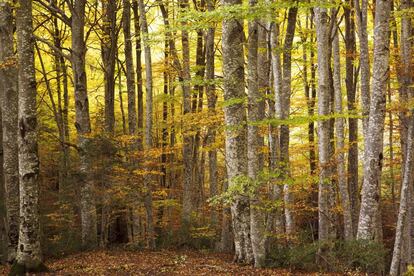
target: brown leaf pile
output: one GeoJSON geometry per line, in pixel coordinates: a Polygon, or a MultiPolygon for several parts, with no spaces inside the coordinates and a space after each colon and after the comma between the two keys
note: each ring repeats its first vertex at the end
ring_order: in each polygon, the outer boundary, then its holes
{"type": "MultiPolygon", "coordinates": [[[[162,251],[152,252],[148,251],[136,252],[118,250],[106,251],[102,250],[76,254],[71,256],[56,260],[47,260],[46,263],[51,272],[43,275],[152,275],[189,275],[193,276],[198,275],[280,275],[326,275],[319,273],[311,273],[291,272],[287,270],[277,269],[256,269],[250,266],[243,266],[232,263],[232,255],[188,251],[162,251]]],[[[8,266],[0,266],[0,275],[7,275],[9,268],[8,266]]]]}

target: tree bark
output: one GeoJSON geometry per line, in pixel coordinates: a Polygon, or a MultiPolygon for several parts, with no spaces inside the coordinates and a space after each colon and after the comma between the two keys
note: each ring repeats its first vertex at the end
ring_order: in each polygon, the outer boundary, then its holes
{"type": "MultiPolygon", "coordinates": [[[[332,219],[331,211],[329,207],[329,201],[331,189],[331,178],[329,166],[330,158],[329,121],[325,118],[319,118],[318,122],[319,150],[319,165],[320,169],[319,176],[318,202],[319,212],[319,241],[325,241],[330,239],[332,219]]],[[[330,37],[330,24],[327,9],[318,6],[315,10],[315,20],[317,41],[318,57],[318,73],[319,77],[318,84],[319,89],[318,100],[318,114],[320,117],[324,116],[328,116],[330,111],[329,107],[330,99],[330,60],[331,56],[330,37]]]]}
{"type": "MultiPolygon", "coordinates": [[[[289,119],[290,109],[291,85],[291,53],[296,26],[297,14],[297,7],[291,7],[288,12],[288,19],[284,44],[283,59],[283,66],[282,89],[276,99],[276,105],[279,105],[276,110],[279,119],[284,120],[289,119]]],[[[290,176],[289,159],[289,149],[290,135],[289,126],[283,123],[280,127],[280,169],[282,182],[286,182],[290,176]]],[[[289,238],[294,234],[294,230],[295,226],[292,208],[294,204],[293,194],[288,183],[284,183],[283,189],[284,191],[285,215],[285,221],[286,233],[289,238]]]]}
{"type": "Polygon", "coordinates": [[[368,136],[368,123],[369,119],[368,117],[370,110],[370,65],[369,54],[368,35],[367,31],[368,11],[368,0],[359,0],[354,0],[356,24],[358,31],[359,41],[360,59],[361,81],[361,96],[363,123],[364,145],[366,148],[366,140],[368,136]]]}
{"type": "Polygon", "coordinates": [[[19,95],[18,110],[18,142],[20,186],[20,221],[19,238],[17,255],[15,264],[11,271],[21,271],[20,273],[45,270],[42,261],[42,256],[40,240],[39,210],[38,206],[39,200],[39,165],[37,137],[36,90],[35,68],[34,61],[34,47],[32,13],[32,1],[28,0],[19,0],[16,12],[17,45],[18,59],[18,77],[19,81],[18,86],[19,95]]]}
{"type": "MultiPolygon", "coordinates": [[[[247,175],[247,167],[246,114],[244,101],[245,95],[244,61],[243,44],[244,40],[243,27],[243,22],[234,18],[227,18],[223,20],[222,33],[223,66],[224,82],[224,100],[230,103],[224,107],[226,131],[226,139],[225,143],[226,153],[226,161],[230,190],[241,185],[240,178],[245,178],[247,175]]],[[[250,209],[248,196],[243,193],[236,192],[231,208],[235,246],[235,261],[241,263],[252,263],[252,253],[250,237],[250,209]]],[[[241,4],[241,0],[222,0],[225,6],[232,6],[241,4]]]]}
{"type": "MultiPolygon", "coordinates": [[[[153,145],[152,129],[153,125],[153,88],[152,65],[151,49],[149,43],[148,34],[148,26],[146,16],[145,6],[143,0],[138,0],[139,9],[140,15],[140,21],[141,31],[143,35],[144,53],[145,58],[146,80],[146,113],[145,136],[145,149],[150,150],[153,145]]],[[[154,250],[155,246],[155,236],[153,219],[152,200],[152,187],[153,177],[151,173],[149,169],[144,177],[145,194],[144,199],[144,203],[146,210],[147,217],[148,237],[148,247],[154,250]]]]}
{"type": "Polygon", "coordinates": [[[361,205],[357,235],[357,239],[364,240],[371,240],[376,238],[376,230],[378,227],[376,221],[378,217],[380,196],[379,192],[381,171],[383,155],[383,139],[385,112],[386,94],[386,87],[389,74],[389,32],[390,0],[377,0],[376,5],[374,32],[374,50],[373,73],[371,105],[369,115],[369,120],[364,157],[364,179],[362,189],[361,205]]]}
{"type": "Polygon", "coordinates": [[[128,94],[128,121],[130,132],[134,127],[136,123],[135,121],[138,120],[138,148],[141,149],[143,148],[143,144],[142,133],[144,125],[144,111],[143,98],[142,75],[142,65],[141,56],[142,52],[141,41],[140,20],[138,4],[137,0],[133,0],[132,5],[134,17],[135,43],[136,59],[136,71],[137,99],[137,108],[138,116],[136,120],[135,105],[135,95],[128,94]]]}
{"type": "MultiPolygon", "coordinates": [[[[270,25],[271,30],[270,39],[271,63],[273,78],[273,84],[275,103],[274,109],[275,111],[275,115],[278,117],[280,113],[279,96],[282,90],[282,71],[280,55],[275,49],[278,49],[280,47],[279,42],[279,25],[275,22],[270,25]]],[[[271,164],[271,170],[277,170],[279,165],[280,157],[280,142],[279,135],[280,135],[278,127],[271,127],[273,128],[271,140],[272,155],[271,164]]],[[[285,233],[284,229],[284,225],[283,208],[278,207],[270,214],[270,222],[269,227],[273,223],[272,220],[274,220],[275,231],[278,235],[282,235],[285,233]]],[[[282,200],[283,196],[283,191],[278,181],[272,185],[272,194],[271,198],[274,202],[282,200]]]]}
{"type": "MultiPolygon", "coordinates": [[[[206,85],[206,90],[208,110],[211,117],[215,116],[216,112],[216,107],[217,97],[216,88],[214,83],[215,75],[215,67],[214,63],[215,59],[215,46],[214,42],[215,34],[215,27],[210,27],[207,31],[205,44],[206,58],[206,71],[205,75],[206,85]]],[[[210,197],[218,196],[218,188],[217,181],[218,183],[217,160],[217,150],[210,146],[210,150],[208,151],[209,163],[209,183],[210,197]]],[[[208,144],[212,146],[215,142],[216,136],[216,131],[214,127],[209,127],[208,132],[208,144]]],[[[211,222],[212,225],[216,225],[218,220],[216,211],[212,209],[211,222]]],[[[207,0],[207,8],[209,12],[214,11],[214,5],[212,0],[207,0]]]]}
{"type": "Polygon", "coordinates": [[[405,258],[409,258],[409,256],[404,256],[404,253],[412,254],[409,252],[403,252],[404,243],[409,243],[410,241],[405,240],[411,235],[406,235],[407,230],[410,229],[411,218],[409,217],[410,201],[412,197],[413,187],[412,172],[414,168],[414,116],[410,115],[410,124],[408,130],[407,152],[404,167],[404,172],[401,190],[400,203],[397,224],[392,259],[389,275],[393,276],[402,275],[406,270],[409,262],[402,263],[405,258]]]}
{"type": "MultiPolygon", "coordinates": [[[[250,200],[250,222],[251,240],[255,267],[263,267],[265,264],[266,253],[265,246],[265,218],[263,212],[260,208],[260,199],[259,195],[263,183],[261,183],[260,174],[263,169],[263,157],[262,150],[264,138],[260,133],[260,129],[257,123],[264,118],[262,111],[263,109],[261,105],[264,98],[259,90],[258,67],[259,39],[259,19],[253,19],[248,25],[248,79],[248,135],[247,139],[248,155],[248,175],[252,185],[254,185],[254,190],[250,200]]],[[[253,8],[257,4],[257,0],[249,0],[249,6],[253,8]]],[[[260,67],[260,70],[265,69],[260,67]]]]}
{"type": "Polygon", "coordinates": [[[91,165],[90,157],[88,152],[89,142],[88,136],[91,132],[88,95],[87,92],[87,79],[85,65],[86,46],[84,34],[85,20],[85,10],[86,0],[76,0],[73,2],[71,23],[72,35],[72,52],[71,59],[74,78],[75,105],[76,119],[75,125],[77,132],[80,161],[79,178],[81,190],[81,212],[82,234],[82,246],[85,248],[94,248],[97,244],[97,218],[95,202],[94,185],[90,178],[91,165]]]}
{"type": "Polygon", "coordinates": [[[6,67],[0,67],[0,89],[2,120],[3,163],[2,164],[4,177],[6,216],[7,220],[8,254],[7,260],[11,262],[15,259],[19,235],[19,187],[18,144],[18,129],[17,125],[18,119],[18,100],[17,81],[16,77],[17,73],[17,65],[14,56],[13,27],[13,17],[12,8],[8,2],[0,2],[0,64],[6,64],[6,67]]]}
{"type": "MultiPolygon", "coordinates": [[[[359,196],[358,173],[358,119],[354,118],[348,118],[348,158],[347,163],[348,185],[350,200],[352,219],[353,236],[355,237],[358,223],[359,207],[359,196]]],[[[344,8],[345,22],[345,36],[346,58],[346,76],[345,83],[346,81],[347,104],[348,113],[355,115],[356,111],[356,82],[358,73],[354,64],[356,47],[355,38],[355,24],[353,19],[352,0],[349,0],[349,4],[351,8],[344,8]]]]}
{"type": "Polygon", "coordinates": [[[115,68],[117,48],[117,40],[116,19],[117,5],[116,0],[104,0],[102,3],[102,29],[103,35],[101,40],[102,56],[104,76],[105,94],[105,131],[111,135],[115,134],[114,133],[115,119],[114,108],[115,94],[114,96],[115,88],[115,68]]]}
{"type": "MultiPolygon", "coordinates": [[[[183,222],[183,227],[188,228],[191,223],[191,217],[194,206],[194,189],[193,168],[192,155],[193,141],[192,136],[184,133],[183,136],[183,162],[184,166],[183,185],[183,212],[182,216],[183,222]]],[[[189,36],[187,29],[186,31],[187,21],[181,23],[183,28],[181,31],[182,53],[182,74],[183,104],[183,114],[191,113],[191,88],[190,83],[191,79],[190,72],[190,59],[189,36]]],[[[185,10],[189,8],[188,0],[179,0],[180,9],[185,10]]]]}
{"type": "MultiPolygon", "coordinates": [[[[122,23],[124,38],[124,43],[126,75],[127,86],[128,104],[128,117],[129,135],[136,135],[137,131],[137,121],[136,100],[135,77],[135,73],[133,61],[132,47],[131,28],[131,4],[129,0],[123,0],[123,19],[122,23]]],[[[134,31],[139,34],[140,30],[139,29],[134,31]]]]}
{"type": "MultiPolygon", "coordinates": [[[[336,136],[336,157],[338,177],[338,184],[343,212],[344,226],[344,232],[345,240],[349,240],[353,238],[352,220],[351,209],[348,189],[347,185],[345,161],[344,124],[344,118],[340,117],[337,117],[335,121],[336,136]]],[[[334,63],[333,74],[334,87],[335,113],[338,116],[342,116],[343,114],[342,92],[341,85],[341,72],[340,55],[339,36],[337,31],[333,40],[333,59],[334,63]]]]}

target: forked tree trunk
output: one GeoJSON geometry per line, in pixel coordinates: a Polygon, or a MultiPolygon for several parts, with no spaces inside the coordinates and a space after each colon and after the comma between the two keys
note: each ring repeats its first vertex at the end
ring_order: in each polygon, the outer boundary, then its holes
{"type": "Polygon", "coordinates": [[[372,93],[368,127],[364,157],[364,179],[362,189],[361,205],[357,235],[357,239],[362,240],[371,240],[376,238],[377,230],[379,228],[378,221],[380,195],[379,193],[381,170],[383,155],[383,139],[385,111],[387,81],[389,77],[389,28],[390,6],[390,0],[377,0],[376,5],[374,32],[374,49],[373,70],[372,93]]]}
{"type": "MultiPolygon", "coordinates": [[[[225,147],[226,149],[226,162],[230,189],[242,184],[240,183],[247,175],[247,155],[246,138],[247,134],[246,129],[246,114],[244,101],[239,101],[245,97],[244,59],[243,46],[244,39],[243,28],[243,22],[233,18],[227,18],[223,20],[222,35],[223,64],[224,82],[224,100],[231,103],[225,106],[224,113],[225,113],[226,137],[225,147]]],[[[235,246],[235,261],[241,263],[252,263],[252,253],[250,237],[250,206],[248,196],[243,193],[236,193],[231,207],[235,246]]],[[[223,0],[224,6],[231,6],[241,4],[241,0],[223,0]]]]}

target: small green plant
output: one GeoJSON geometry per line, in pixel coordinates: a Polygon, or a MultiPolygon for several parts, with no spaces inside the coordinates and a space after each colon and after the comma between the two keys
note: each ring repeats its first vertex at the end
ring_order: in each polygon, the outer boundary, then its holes
{"type": "MultiPolygon", "coordinates": [[[[313,271],[320,270],[327,270],[332,272],[341,273],[352,271],[359,271],[369,273],[378,273],[385,270],[384,261],[387,254],[387,251],[382,244],[371,241],[360,241],[355,240],[351,241],[329,241],[322,244],[317,242],[309,243],[301,243],[297,245],[293,245],[282,247],[277,247],[270,253],[269,266],[274,267],[284,267],[297,270],[313,271]],[[323,255],[320,254],[321,247],[323,247],[323,255]]],[[[412,267],[412,273],[406,275],[414,275],[414,270],[412,267]]]]}

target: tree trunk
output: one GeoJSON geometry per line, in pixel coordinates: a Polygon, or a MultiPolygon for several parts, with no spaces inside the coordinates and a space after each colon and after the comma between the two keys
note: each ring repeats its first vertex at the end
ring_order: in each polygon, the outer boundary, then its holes
{"type": "Polygon", "coordinates": [[[127,135],[126,117],[125,114],[123,97],[122,92],[122,70],[121,68],[122,66],[120,61],[118,61],[117,64],[118,83],[118,93],[120,108],[121,113],[123,134],[126,135],[127,135]]]}
{"type": "Polygon", "coordinates": [[[8,2],[2,2],[0,5],[0,64],[6,64],[9,66],[0,68],[0,92],[2,119],[2,126],[3,162],[2,164],[4,177],[6,216],[7,220],[8,254],[7,260],[11,262],[15,259],[19,235],[19,192],[18,139],[17,140],[18,129],[17,125],[18,119],[18,100],[17,81],[16,77],[17,73],[17,65],[14,59],[13,24],[13,19],[12,8],[8,2]]]}
{"type": "MultiPolygon", "coordinates": [[[[143,0],[138,0],[140,16],[141,31],[143,35],[146,76],[146,113],[145,136],[145,149],[150,150],[153,145],[152,129],[153,125],[153,87],[152,64],[151,49],[149,43],[148,34],[148,26],[146,17],[145,6],[143,0]]],[[[149,235],[148,244],[148,248],[155,249],[155,236],[153,219],[152,202],[152,187],[153,177],[149,169],[144,177],[145,194],[144,199],[144,203],[146,210],[147,217],[148,237],[149,235]]]]}
{"type": "MultiPolygon", "coordinates": [[[[329,166],[330,159],[329,120],[323,118],[319,118],[318,123],[319,151],[319,165],[320,169],[319,176],[318,202],[319,212],[319,241],[325,241],[331,238],[332,216],[329,206],[329,201],[331,190],[331,178],[329,166]]],[[[330,60],[331,56],[330,37],[330,26],[328,14],[326,8],[317,7],[315,10],[315,20],[317,41],[318,57],[318,73],[319,77],[318,84],[319,89],[318,100],[318,116],[328,116],[330,111],[329,107],[330,99],[330,60]]]]}
{"type": "MultiPolygon", "coordinates": [[[[260,134],[260,130],[256,123],[263,119],[262,104],[264,98],[259,90],[258,73],[259,29],[259,19],[253,19],[248,25],[248,112],[248,137],[247,141],[248,153],[248,173],[249,179],[256,188],[250,198],[250,210],[251,214],[250,219],[251,240],[255,267],[264,267],[266,255],[265,244],[265,218],[263,212],[260,208],[260,191],[263,183],[260,183],[260,173],[263,169],[263,157],[262,150],[264,137],[260,134]]],[[[257,0],[249,0],[249,6],[253,8],[257,4],[257,0]]]]}
{"type": "MultiPolygon", "coordinates": [[[[342,204],[344,224],[344,235],[346,240],[350,240],[353,236],[352,221],[351,209],[347,184],[345,163],[344,126],[344,118],[337,117],[335,121],[336,135],[336,157],[338,177],[338,185],[342,204]]],[[[335,113],[338,117],[343,115],[341,80],[340,48],[339,43],[339,36],[337,31],[333,40],[333,55],[334,67],[333,75],[334,87],[335,113]]]]}
{"type": "Polygon", "coordinates": [[[409,128],[408,129],[407,151],[406,158],[404,165],[404,173],[402,183],[399,210],[395,238],[392,260],[390,268],[390,275],[393,276],[402,275],[406,270],[409,262],[402,262],[410,256],[404,256],[404,253],[412,254],[409,252],[403,252],[404,243],[410,243],[405,239],[411,235],[406,235],[407,230],[410,229],[411,218],[409,217],[410,201],[412,197],[413,186],[412,173],[414,166],[414,116],[411,115],[409,128]]]}
{"type": "Polygon", "coordinates": [[[364,240],[370,240],[377,238],[375,234],[378,227],[375,223],[378,217],[380,196],[379,192],[381,171],[383,155],[383,139],[385,112],[386,94],[386,87],[389,74],[389,32],[390,0],[377,0],[376,5],[374,33],[374,51],[373,74],[371,105],[369,115],[369,120],[364,157],[364,179],[362,189],[361,207],[358,226],[357,239],[364,240]]]}
{"type": "MultiPolygon", "coordinates": [[[[129,135],[136,135],[137,123],[136,99],[135,78],[132,49],[131,26],[131,5],[129,0],[123,0],[123,19],[122,23],[124,38],[124,43],[126,75],[127,86],[128,104],[128,117],[129,135]]],[[[139,30],[135,30],[138,35],[141,30],[137,29],[139,30]]]]}
{"type": "Polygon", "coordinates": [[[137,97],[138,113],[138,117],[136,120],[135,105],[135,95],[128,94],[128,118],[130,133],[132,128],[133,130],[137,119],[138,123],[138,148],[141,149],[143,148],[142,137],[142,133],[144,125],[143,121],[144,121],[143,91],[142,82],[142,71],[141,52],[142,54],[141,41],[140,20],[138,4],[137,0],[133,0],[132,5],[134,16],[134,22],[135,38],[136,42],[135,46],[136,54],[136,72],[137,82],[136,80],[137,88],[137,97]]]}
{"type": "MultiPolygon", "coordinates": [[[[271,29],[270,40],[271,62],[272,71],[273,77],[273,88],[275,95],[275,105],[274,107],[276,116],[279,116],[280,110],[280,106],[278,103],[279,99],[282,89],[282,72],[281,61],[279,53],[273,49],[278,49],[280,47],[279,42],[279,25],[276,23],[272,23],[270,27],[271,29]]],[[[272,153],[271,164],[271,169],[276,170],[279,165],[280,159],[280,149],[279,128],[275,127],[272,127],[271,148],[272,153]]],[[[269,226],[274,223],[276,234],[281,235],[285,233],[284,229],[283,208],[277,207],[271,214],[269,219],[270,221],[269,226]]],[[[283,195],[283,191],[278,181],[272,185],[272,193],[271,198],[274,202],[282,200],[283,195]]]]}
{"type": "MultiPolygon", "coordinates": [[[[183,156],[184,170],[183,181],[184,185],[183,190],[183,212],[182,216],[183,220],[183,227],[188,228],[191,223],[191,217],[194,205],[193,199],[194,197],[194,189],[193,172],[192,153],[193,141],[192,136],[184,133],[183,136],[183,156]]],[[[190,59],[189,36],[188,32],[186,29],[187,22],[183,21],[182,23],[183,30],[181,30],[182,52],[182,74],[183,104],[183,114],[191,113],[191,88],[190,83],[191,79],[190,72],[190,59]]],[[[179,0],[180,9],[185,10],[189,8],[188,0],[179,0]]]]}
{"type": "MultiPolygon", "coordinates": [[[[206,71],[205,75],[206,87],[207,102],[208,106],[208,111],[211,117],[215,116],[216,110],[217,94],[215,89],[216,89],[214,82],[215,76],[215,67],[214,63],[215,59],[215,46],[214,42],[215,34],[215,27],[210,27],[207,31],[205,46],[206,56],[206,71]]],[[[209,183],[210,197],[218,196],[218,188],[217,181],[218,183],[217,160],[217,150],[211,147],[215,142],[216,136],[216,131],[214,127],[209,127],[208,132],[208,144],[211,146],[208,152],[209,162],[209,183]]],[[[211,222],[212,225],[216,225],[218,221],[216,212],[212,209],[211,222]]],[[[212,0],[207,0],[207,8],[210,13],[214,10],[214,5],[212,0]]]]}
{"type": "Polygon", "coordinates": [[[79,179],[81,190],[81,212],[82,234],[82,246],[85,248],[94,248],[97,244],[97,218],[95,202],[94,185],[89,176],[91,169],[90,159],[88,151],[89,144],[89,140],[88,136],[91,131],[88,96],[87,93],[87,80],[85,68],[85,63],[86,45],[84,40],[85,14],[85,10],[86,0],[75,0],[73,6],[73,11],[71,24],[72,34],[72,53],[71,60],[74,77],[75,103],[76,121],[75,125],[77,130],[80,161],[79,179]]]}
{"type": "MultiPolygon", "coordinates": [[[[355,238],[358,223],[359,207],[359,196],[358,173],[358,119],[354,118],[348,118],[348,161],[348,166],[347,170],[348,178],[348,185],[350,200],[352,220],[352,225],[353,235],[355,238]]],[[[344,8],[345,20],[345,36],[346,58],[346,76],[345,83],[346,81],[347,104],[348,113],[355,115],[356,111],[356,82],[358,73],[354,65],[356,48],[355,37],[355,33],[354,14],[352,8],[344,8]]],[[[352,6],[352,0],[349,0],[349,5],[352,6]]]]}
{"type": "Polygon", "coordinates": [[[103,35],[101,43],[102,51],[102,56],[104,76],[105,92],[105,130],[110,134],[114,133],[115,118],[114,111],[115,71],[115,68],[117,48],[117,41],[116,18],[117,5],[116,0],[104,0],[102,3],[102,12],[103,16],[102,29],[103,35]]]}
{"type": "MultiPolygon", "coordinates": [[[[296,22],[297,18],[297,7],[291,7],[288,12],[288,19],[284,44],[283,59],[283,70],[282,89],[276,99],[276,105],[279,105],[276,111],[277,111],[279,119],[284,120],[289,119],[290,109],[291,85],[291,53],[294,35],[295,35],[296,22]]],[[[282,124],[280,127],[280,168],[282,176],[281,177],[283,182],[286,182],[290,176],[289,159],[289,151],[290,133],[288,125],[282,124]]],[[[292,208],[294,204],[293,194],[288,183],[284,183],[284,187],[285,219],[286,235],[287,233],[288,238],[293,235],[295,226],[292,208]]]]}
{"type": "Polygon", "coordinates": [[[34,57],[34,47],[32,15],[32,1],[28,0],[19,0],[16,16],[18,67],[19,88],[18,121],[19,132],[18,137],[18,142],[20,186],[20,223],[18,249],[17,253],[16,262],[12,270],[11,275],[15,271],[19,274],[23,274],[27,272],[41,271],[45,269],[42,260],[42,256],[40,240],[39,210],[38,206],[39,198],[39,164],[37,139],[36,88],[34,57]]]}
{"type": "MultiPolygon", "coordinates": [[[[244,40],[243,27],[243,22],[233,18],[223,19],[222,36],[223,64],[224,84],[224,100],[232,103],[225,106],[224,110],[226,130],[226,140],[225,144],[226,152],[226,161],[229,183],[229,189],[233,189],[242,185],[241,180],[247,176],[246,118],[246,114],[244,101],[240,101],[245,97],[244,61],[243,44],[244,40]]],[[[235,246],[235,261],[241,263],[252,263],[252,253],[250,237],[250,206],[248,196],[239,192],[234,195],[234,200],[231,207],[235,246]]],[[[241,0],[222,0],[225,6],[241,5],[241,0]]]]}
{"type": "Polygon", "coordinates": [[[368,17],[368,0],[359,0],[354,0],[356,24],[358,31],[359,41],[360,59],[361,81],[361,96],[363,123],[364,145],[366,148],[366,140],[368,136],[368,123],[369,119],[368,117],[370,110],[370,67],[368,37],[367,29],[368,17]]]}

